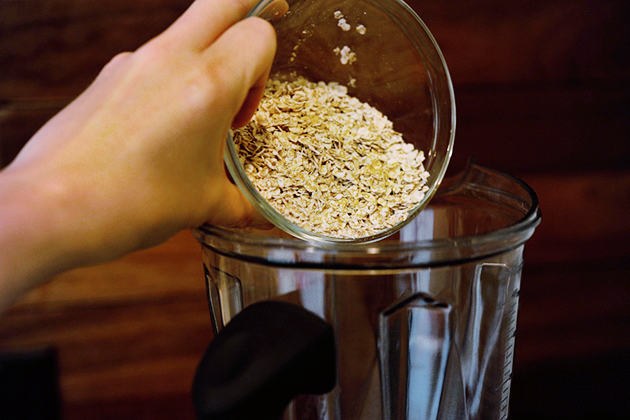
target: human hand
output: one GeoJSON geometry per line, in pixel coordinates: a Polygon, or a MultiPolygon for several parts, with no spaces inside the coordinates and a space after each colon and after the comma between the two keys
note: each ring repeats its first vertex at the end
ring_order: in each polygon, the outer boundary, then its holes
{"type": "Polygon", "coordinates": [[[58,230],[55,235],[76,245],[63,244],[72,256],[69,266],[94,263],[112,259],[131,251],[159,243],[181,229],[197,227],[205,222],[223,226],[246,226],[266,223],[229,180],[224,168],[223,152],[229,127],[243,125],[251,118],[261,97],[275,52],[275,35],[271,26],[260,18],[243,19],[255,4],[256,0],[197,0],[169,29],[134,52],[121,54],[108,63],[90,87],[73,102],[45,125],[27,144],[13,163],[2,172],[3,178],[16,180],[48,207],[49,218],[58,230]]]}

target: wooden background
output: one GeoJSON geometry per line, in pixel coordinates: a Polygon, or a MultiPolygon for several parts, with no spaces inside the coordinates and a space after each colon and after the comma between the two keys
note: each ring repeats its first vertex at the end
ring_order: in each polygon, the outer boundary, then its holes
{"type": "MultiPolygon", "coordinates": [[[[458,170],[472,154],[480,163],[521,177],[538,191],[544,220],[526,247],[512,399],[512,419],[627,419],[630,376],[630,47],[630,4],[625,0],[414,0],[409,2],[432,31],[449,65],[456,92],[458,119],[456,145],[451,172],[458,170]]],[[[57,351],[63,419],[193,419],[189,392],[194,369],[211,336],[198,243],[184,231],[162,245],[104,265],[71,271],[40,287],[0,317],[0,352],[54,347],[57,351]]],[[[0,164],[6,165],[37,128],[85,88],[101,68],[117,52],[134,49],[166,28],[187,6],[190,0],[1,0],[0,5],[0,164]]]]}

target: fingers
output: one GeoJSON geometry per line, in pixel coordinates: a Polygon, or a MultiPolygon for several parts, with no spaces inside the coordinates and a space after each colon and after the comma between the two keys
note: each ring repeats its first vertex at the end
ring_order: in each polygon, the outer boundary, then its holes
{"type": "MultiPolygon", "coordinates": [[[[238,22],[226,31],[202,55],[207,61],[208,72],[213,75],[212,79],[230,87],[223,89],[222,102],[230,104],[233,125],[243,125],[248,122],[255,111],[266,86],[266,82],[275,53],[275,32],[269,23],[257,18],[250,18],[238,22]]],[[[257,212],[243,195],[237,186],[225,179],[221,200],[215,203],[218,208],[212,211],[212,218],[206,222],[215,225],[229,227],[247,227],[270,228],[270,223],[257,212]]]]}
{"type": "Polygon", "coordinates": [[[237,113],[232,123],[232,128],[242,127],[249,122],[256,111],[261,100],[264,92],[268,75],[268,71],[263,75],[262,75],[250,89],[244,102],[240,109],[237,113]]]}
{"type": "MultiPolygon", "coordinates": [[[[225,122],[243,126],[250,119],[257,107],[264,90],[276,49],[275,31],[269,23],[259,18],[244,18],[259,0],[196,0],[191,6],[163,35],[165,41],[170,51],[178,51],[175,47],[193,52],[181,57],[194,57],[204,70],[209,96],[209,108],[214,114],[226,116],[225,122]]],[[[207,203],[207,222],[213,225],[228,227],[270,227],[269,222],[258,214],[236,186],[226,179],[212,184],[221,191],[219,195],[216,190],[209,195],[207,203]]],[[[282,4],[285,0],[274,0],[278,5],[267,11],[267,17],[272,18],[286,11],[282,4]]]]}
{"type": "Polygon", "coordinates": [[[275,54],[275,32],[269,23],[259,18],[249,18],[239,22],[231,27],[218,38],[213,45],[204,52],[207,63],[208,72],[214,80],[226,87],[231,86],[241,90],[237,92],[231,92],[223,97],[222,101],[227,102],[230,98],[234,101],[229,105],[233,113],[233,125],[237,126],[245,124],[254,113],[263,94],[267,79],[275,54]]]}
{"type": "Polygon", "coordinates": [[[210,45],[226,30],[235,23],[246,17],[259,0],[196,0],[184,13],[164,34],[180,42],[186,43],[182,47],[194,50],[201,51],[210,45]]]}

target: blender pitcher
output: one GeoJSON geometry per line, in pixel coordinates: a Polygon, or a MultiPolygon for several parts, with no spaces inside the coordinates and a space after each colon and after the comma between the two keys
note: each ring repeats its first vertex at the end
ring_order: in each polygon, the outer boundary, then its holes
{"type": "Polygon", "coordinates": [[[200,418],[305,419],[358,420],[402,419],[441,420],[506,419],[507,415],[524,244],[540,221],[537,197],[530,187],[514,177],[471,163],[460,176],[445,180],[428,207],[397,233],[374,244],[329,244],[297,240],[280,231],[235,230],[204,226],[193,232],[202,245],[210,311],[216,336],[199,366],[192,394],[200,418]]]}

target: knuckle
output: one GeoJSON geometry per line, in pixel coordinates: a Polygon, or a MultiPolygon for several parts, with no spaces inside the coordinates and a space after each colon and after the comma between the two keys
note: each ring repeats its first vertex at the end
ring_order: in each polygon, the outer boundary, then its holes
{"type": "Polygon", "coordinates": [[[255,17],[251,17],[238,23],[244,37],[246,37],[249,44],[253,43],[257,45],[262,45],[269,46],[271,43],[275,48],[276,36],[276,32],[272,25],[267,21],[261,18],[255,17]]]}
{"type": "Polygon", "coordinates": [[[222,108],[221,104],[225,103],[229,97],[229,93],[226,88],[228,81],[223,71],[212,71],[210,72],[197,69],[189,72],[186,84],[185,102],[189,111],[195,113],[206,113],[212,110],[218,110],[222,108]]]}
{"type": "Polygon", "coordinates": [[[105,77],[113,73],[127,62],[131,58],[132,53],[128,52],[122,52],[114,56],[102,69],[99,75],[102,77],[105,77]]]}

